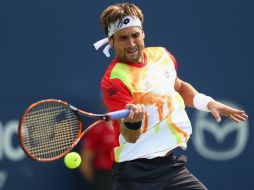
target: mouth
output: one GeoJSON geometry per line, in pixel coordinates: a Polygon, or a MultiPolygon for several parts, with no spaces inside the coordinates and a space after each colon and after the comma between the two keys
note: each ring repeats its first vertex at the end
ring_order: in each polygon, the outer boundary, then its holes
{"type": "Polygon", "coordinates": [[[127,54],[135,54],[133,53],[137,52],[138,49],[136,48],[132,49],[128,49],[127,52],[126,50],[127,54]]]}

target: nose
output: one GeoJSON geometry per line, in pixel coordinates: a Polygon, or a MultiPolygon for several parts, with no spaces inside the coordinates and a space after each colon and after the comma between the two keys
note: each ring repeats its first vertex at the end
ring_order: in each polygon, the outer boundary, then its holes
{"type": "Polygon", "coordinates": [[[127,47],[129,48],[130,47],[134,47],[135,45],[135,40],[133,38],[129,38],[127,42],[127,47]]]}

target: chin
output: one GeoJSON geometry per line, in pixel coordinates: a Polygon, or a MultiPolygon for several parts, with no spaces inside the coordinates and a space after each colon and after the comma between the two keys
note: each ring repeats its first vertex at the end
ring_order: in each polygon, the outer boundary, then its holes
{"type": "Polygon", "coordinates": [[[135,63],[140,62],[141,58],[141,56],[136,56],[134,57],[128,57],[125,59],[129,62],[131,62],[135,63]]]}
{"type": "Polygon", "coordinates": [[[134,57],[127,57],[127,59],[125,59],[129,62],[135,62],[139,59],[138,58],[134,57]]]}

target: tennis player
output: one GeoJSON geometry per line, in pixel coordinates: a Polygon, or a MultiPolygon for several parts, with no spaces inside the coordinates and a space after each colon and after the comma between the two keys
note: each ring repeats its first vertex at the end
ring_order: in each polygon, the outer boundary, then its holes
{"type": "Polygon", "coordinates": [[[107,38],[101,40],[94,44],[97,50],[104,45],[108,44],[103,51],[106,56],[110,57],[109,48],[114,48],[116,57],[108,67],[101,81],[101,86],[104,96],[105,103],[110,111],[113,111],[127,108],[131,110],[127,118],[113,122],[115,137],[115,143],[112,155],[113,162],[112,177],[112,190],[168,190],[207,189],[186,167],[186,157],[182,156],[178,157],[174,156],[173,152],[175,148],[179,147],[186,149],[188,141],[192,132],[191,124],[185,110],[185,106],[192,107],[204,111],[211,112],[217,122],[221,122],[221,116],[225,116],[238,123],[246,120],[248,116],[242,111],[223,104],[206,95],[199,93],[193,86],[179,78],[177,74],[177,62],[171,53],[166,49],[162,47],[145,47],[144,42],[145,35],[142,24],[144,19],[142,12],[135,4],[122,3],[110,6],[103,11],[100,17],[100,22],[104,28],[107,38]]]}

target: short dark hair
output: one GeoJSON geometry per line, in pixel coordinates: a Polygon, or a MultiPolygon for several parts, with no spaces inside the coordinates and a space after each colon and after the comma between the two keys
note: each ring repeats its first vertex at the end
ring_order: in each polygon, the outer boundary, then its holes
{"type": "Polygon", "coordinates": [[[119,4],[112,5],[105,9],[102,13],[100,17],[100,22],[104,29],[105,34],[108,36],[108,27],[110,24],[115,22],[120,19],[121,20],[126,16],[135,16],[139,18],[142,23],[143,23],[144,17],[142,11],[136,5],[128,3],[117,3],[119,4]]]}

